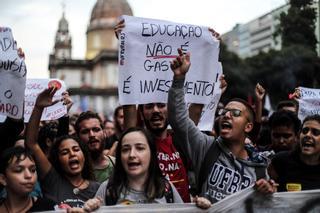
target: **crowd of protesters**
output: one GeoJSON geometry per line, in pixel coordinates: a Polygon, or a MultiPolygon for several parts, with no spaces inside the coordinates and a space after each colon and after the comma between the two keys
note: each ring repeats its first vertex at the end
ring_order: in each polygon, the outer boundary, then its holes
{"type": "MultiPolygon", "coordinates": [[[[173,73],[172,84],[168,94],[168,102],[120,106],[115,109],[113,119],[103,118],[93,111],[87,111],[75,116],[68,114],[56,121],[44,122],[40,121],[43,110],[59,101],[63,101],[70,111],[73,102],[67,92],[61,100],[52,101],[57,88],[49,87],[38,95],[30,120],[25,126],[22,120],[8,118],[0,124],[1,150],[0,182],[1,186],[0,212],[25,212],[66,209],[70,212],[89,212],[105,205],[160,203],[186,203],[193,202],[200,208],[208,208],[215,203],[236,192],[254,185],[256,190],[266,196],[277,191],[295,191],[320,189],[320,115],[307,116],[302,122],[297,116],[299,106],[295,100],[287,100],[279,103],[276,111],[270,116],[263,116],[262,102],[266,92],[259,83],[255,89],[256,103],[254,107],[244,100],[236,97],[218,108],[212,132],[203,132],[197,126],[203,105],[192,105],[188,108],[185,101],[184,86],[186,76],[191,65],[190,60],[192,55],[179,49],[178,56],[170,62],[173,73]]],[[[222,92],[228,87],[223,75],[220,79],[222,92]]],[[[115,29],[116,34],[124,27],[124,22],[120,22],[115,29]]],[[[297,90],[294,97],[300,98],[297,90]]],[[[214,36],[218,36],[216,32],[210,30],[214,36]]]]}

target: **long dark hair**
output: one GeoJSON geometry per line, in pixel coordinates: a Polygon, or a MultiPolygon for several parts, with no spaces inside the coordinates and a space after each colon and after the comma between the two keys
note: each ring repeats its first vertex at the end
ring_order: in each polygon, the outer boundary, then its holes
{"type": "Polygon", "coordinates": [[[116,151],[116,162],[114,170],[112,175],[109,180],[106,190],[106,203],[110,203],[107,199],[112,199],[112,204],[116,204],[122,190],[128,188],[128,181],[127,174],[124,169],[121,160],[121,148],[124,136],[132,132],[140,132],[146,137],[150,150],[150,162],[148,170],[148,176],[146,182],[146,186],[144,191],[146,196],[148,200],[152,201],[156,198],[160,198],[164,196],[165,190],[165,180],[159,167],[159,163],[158,163],[156,146],[153,138],[150,133],[149,133],[144,129],[140,127],[132,127],[125,131],[121,136],[116,151]]]}
{"type": "Polygon", "coordinates": [[[52,165],[60,175],[64,177],[65,176],[65,172],[62,168],[61,163],[59,160],[59,148],[62,142],[68,139],[72,139],[78,143],[80,148],[83,153],[84,157],[84,165],[81,174],[84,179],[92,180],[96,180],[95,179],[93,171],[92,163],[89,151],[87,145],[82,142],[76,137],[69,135],[65,135],[58,138],[57,138],[50,151],[50,155],[49,159],[52,165]]]}

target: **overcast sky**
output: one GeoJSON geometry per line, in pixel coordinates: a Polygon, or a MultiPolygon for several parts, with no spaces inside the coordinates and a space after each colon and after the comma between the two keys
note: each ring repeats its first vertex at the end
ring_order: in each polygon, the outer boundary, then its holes
{"type": "MultiPolygon", "coordinates": [[[[238,23],[245,23],[262,15],[286,3],[286,0],[128,0],[135,16],[150,18],[161,19],[177,22],[191,24],[206,26],[210,26],[220,33],[224,33],[230,30],[238,23]]],[[[17,41],[19,46],[23,48],[26,54],[26,62],[28,70],[27,78],[44,78],[48,77],[48,58],[53,49],[55,34],[58,26],[58,22],[62,15],[62,0],[0,0],[0,26],[6,26],[12,28],[14,37],[17,41]]],[[[72,58],[84,58],[86,45],[86,29],[88,25],[91,12],[96,0],[65,0],[66,8],[66,18],[69,23],[69,28],[72,38],[72,44],[73,48],[72,53],[72,58]]]]}

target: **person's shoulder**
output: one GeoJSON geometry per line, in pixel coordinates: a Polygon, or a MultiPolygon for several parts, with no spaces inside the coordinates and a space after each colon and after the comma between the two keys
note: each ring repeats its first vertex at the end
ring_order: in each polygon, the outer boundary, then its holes
{"type": "Polygon", "coordinates": [[[92,188],[98,189],[100,187],[101,183],[98,183],[100,182],[90,180],[89,183],[89,187],[92,188]]]}

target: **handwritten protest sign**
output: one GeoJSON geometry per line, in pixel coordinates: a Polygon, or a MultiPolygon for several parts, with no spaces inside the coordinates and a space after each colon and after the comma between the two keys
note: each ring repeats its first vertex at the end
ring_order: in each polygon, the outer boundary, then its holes
{"type": "Polygon", "coordinates": [[[300,92],[301,96],[299,100],[299,109],[298,116],[300,120],[302,120],[309,115],[320,114],[320,89],[314,89],[302,87],[299,87],[300,92]]]}
{"type": "Polygon", "coordinates": [[[170,61],[176,57],[178,48],[191,53],[191,67],[186,78],[185,87],[186,97],[186,101],[192,103],[201,103],[206,104],[210,102],[213,95],[219,72],[222,68],[220,63],[218,63],[219,45],[219,41],[211,35],[207,27],[203,27],[158,20],[133,17],[129,16],[123,16],[125,23],[125,27],[119,35],[119,100],[120,104],[141,104],[153,102],[167,102],[167,94],[172,82],[173,73],[170,68],[170,61]]]}
{"type": "Polygon", "coordinates": [[[17,46],[12,34],[11,28],[0,27],[0,85],[0,114],[11,117],[17,119],[22,118],[23,114],[23,106],[24,94],[26,82],[26,77],[27,71],[24,59],[19,57],[17,51],[17,46]]]}
{"type": "MultiPolygon", "coordinates": [[[[50,87],[54,86],[58,88],[60,88],[56,93],[53,98],[53,100],[58,100],[62,98],[62,93],[66,91],[66,86],[64,82],[58,79],[27,79],[25,95],[25,102],[24,121],[27,122],[29,121],[31,114],[35,104],[36,99],[39,93],[50,86],[50,87]]],[[[61,102],[59,102],[54,105],[49,107],[45,108],[42,115],[41,120],[54,120],[59,118],[66,114],[67,112],[66,106],[61,102]]]]}
{"type": "MultiPolygon", "coordinates": [[[[198,125],[198,128],[203,131],[211,131],[213,128],[215,116],[215,113],[221,97],[220,81],[216,82],[214,92],[214,93],[209,103],[205,105],[204,105],[198,125]]],[[[223,73],[220,73],[219,76],[220,78],[220,75],[223,73]]]]}

